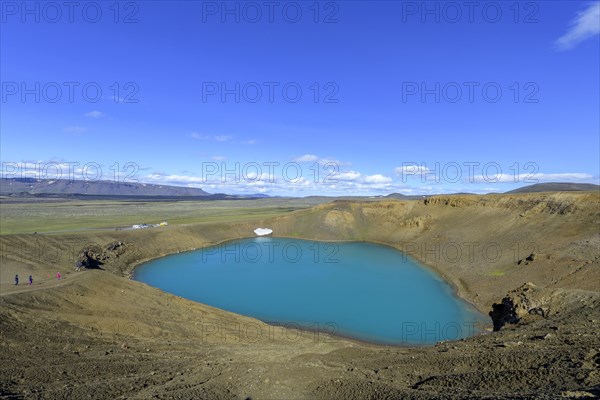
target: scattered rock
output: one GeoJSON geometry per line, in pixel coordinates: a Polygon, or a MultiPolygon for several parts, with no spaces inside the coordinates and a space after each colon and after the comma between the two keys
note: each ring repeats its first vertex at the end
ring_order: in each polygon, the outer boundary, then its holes
{"type": "Polygon", "coordinates": [[[595,395],[589,392],[583,391],[566,391],[561,393],[561,397],[566,398],[576,398],[580,399],[585,398],[595,398],[595,395]]]}
{"type": "Polygon", "coordinates": [[[117,258],[125,252],[129,245],[121,241],[115,241],[106,246],[106,251],[99,246],[95,244],[88,245],[83,248],[75,263],[75,269],[78,270],[82,268],[91,269],[101,269],[101,265],[103,265],[105,261],[111,258],[117,258]]]}
{"type": "Polygon", "coordinates": [[[115,241],[107,246],[107,250],[112,251],[113,251],[119,248],[124,245],[124,243],[120,241],[115,241]]]}
{"type": "Polygon", "coordinates": [[[546,317],[548,313],[548,309],[545,307],[534,307],[527,311],[531,315],[538,315],[542,317],[546,317]]]}
{"type": "Polygon", "coordinates": [[[500,343],[499,347],[516,347],[521,345],[524,343],[521,341],[508,341],[500,343]]]}
{"type": "Polygon", "coordinates": [[[554,335],[548,333],[544,335],[542,335],[534,336],[534,339],[545,340],[551,339],[554,335]]]}

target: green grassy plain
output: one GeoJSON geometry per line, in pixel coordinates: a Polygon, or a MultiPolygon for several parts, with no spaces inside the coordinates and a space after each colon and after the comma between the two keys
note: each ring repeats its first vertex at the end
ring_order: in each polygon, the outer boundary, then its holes
{"type": "Polygon", "coordinates": [[[307,199],[267,199],[245,200],[191,201],[165,202],[153,201],[140,201],[77,200],[71,201],[33,202],[18,203],[0,202],[0,234],[12,234],[41,232],[69,231],[95,229],[108,229],[129,227],[134,224],[167,222],[172,225],[180,225],[185,224],[245,221],[276,216],[322,203],[324,199],[312,198],[307,199]]]}

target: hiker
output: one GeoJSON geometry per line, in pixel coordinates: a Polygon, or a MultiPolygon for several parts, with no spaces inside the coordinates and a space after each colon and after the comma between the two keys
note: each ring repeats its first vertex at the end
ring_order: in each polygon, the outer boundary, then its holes
{"type": "Polygon", "coordinates": [[[33,280],[32,275],[29,275],[29,285],[31,286],[33,282],[33,280]]]}
{"type": "Polygon", "coordinates": [[[19,279],[18,274],[16,274],[15,277],[15,285],[18,285],[19,279]]]}
{"type": "Polygon", "coordinates": [[[61,276],[60,272],[57,272],[57,276],[56,274],[58,280],[62,279],[61,278],[61,276]]]}

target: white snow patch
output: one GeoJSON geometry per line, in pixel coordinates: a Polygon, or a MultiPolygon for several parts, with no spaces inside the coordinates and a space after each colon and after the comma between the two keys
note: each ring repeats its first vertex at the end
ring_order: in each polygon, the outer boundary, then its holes
{"type": "Polygon", "coordinates": [[[258,236],[265,236],[273,233],[273,230],[268,228],[258,228],[254,230],[254,233],[258,236]]]}

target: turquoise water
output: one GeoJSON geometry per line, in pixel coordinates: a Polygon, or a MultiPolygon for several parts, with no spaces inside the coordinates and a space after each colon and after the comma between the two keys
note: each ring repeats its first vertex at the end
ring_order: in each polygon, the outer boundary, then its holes
{"type": "Polygon", "coordinates": [[[330,243],[291,239],[262,237],[227,242],[217,246],[169,256],[146,263],[135,270],[135,279],[174,294],[219,308],[280,325],[297,324],[302,327],[316,329],[374,343],[406,345],[425,344],[471,336],[479,331],[477,324],[490,322],[471,306],[454,295],[452,288],[436,274],[400,252],[390,247],[362,242],[330,243]]]}

